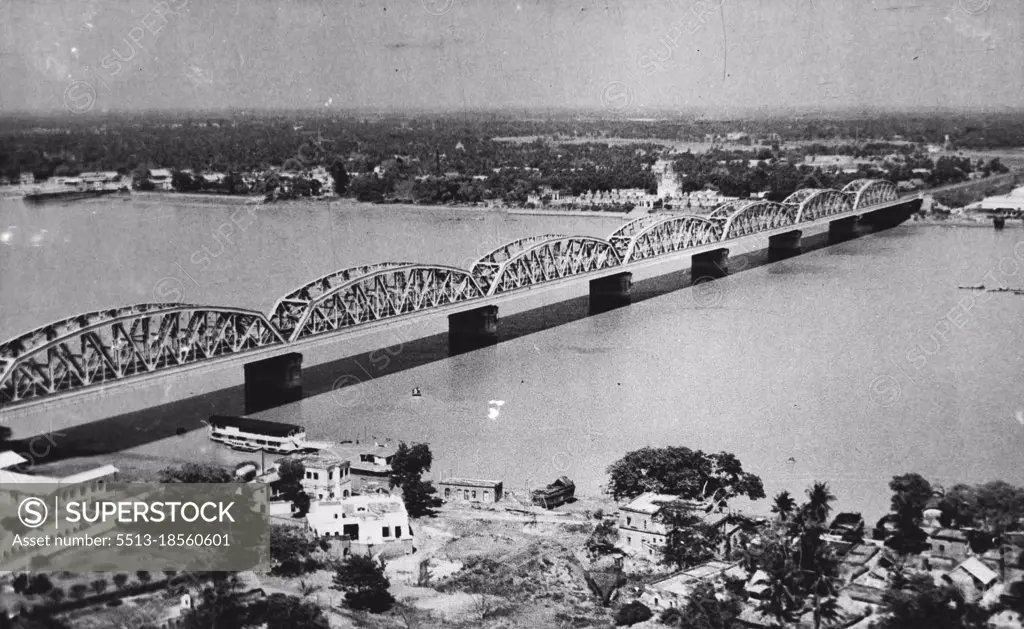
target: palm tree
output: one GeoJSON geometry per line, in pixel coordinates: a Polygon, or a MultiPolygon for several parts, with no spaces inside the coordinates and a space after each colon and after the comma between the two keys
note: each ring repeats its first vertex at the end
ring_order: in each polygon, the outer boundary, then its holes
{"type": "Polygon", "coordinates": [[[779,518],[782,522],[786,522],[789,517],[794,511],[796,507],[795,501],[788,491],[782,491],[775,496],[773,504],[771,508],[772,513],[778,514],[779,518]]]}
{"type": "Polygon", "coordinates": [[[758,611],[777,620],[781,626],[797,621],[796,609],[797,609],[796,601],[787,582],[789,579],[787,574],[774,572],[769,574],[763,599],[758,606],[758,611]]]}
{"type": "Polygon", "coordinates": [[[828,517],[831,511],[831,503],[837,499],[828,486],[827,482],[816,481],[806,491],[808,501],[803,508],[809,519],[813,522],[823,526],[827,524],[828,517]]]}

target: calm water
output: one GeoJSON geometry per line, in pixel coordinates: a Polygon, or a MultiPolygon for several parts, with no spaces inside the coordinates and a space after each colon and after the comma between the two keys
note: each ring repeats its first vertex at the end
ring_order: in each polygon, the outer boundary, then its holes
{"type": "MultiPolygon", "coordinates": [[[[958,229],[906,225],[721,279],[719,300],[697,299],[693,289],[681,290],[451,358],[445,358],[261,414],[306,425],[313,438],[383,438],[430,441],[435,454],[435,473],[500,478],[513,488],[546,482],[563,473],[575,479],[582,492],[597,492],[606,466],[630,448],[672,444],[737,453],[747,469],[763,476],[769,495],[784,488],[799,493],[813,480],[828,480],[841,500],[838,506],[876,517],[887,508],[889,477],[911,470],[944,484],[1002,479],[1024,485],[1023,296],[958,290],[957,285],[1024,286],[1024,230],[958,229]],[[424,390],[420,400],[407,395],[414,385],[424,390]]],[[[170,205],[153,200],[24,208],[16,201],[0,206],[0,310],[0,336],[7,337],[49,319],[112,304],[146,301],[180,281],[188,301],[222,303],[267,310],[277,296],[307,278],[345,266],[387,259],[437,261],[461,266],[510,237],[551,232],[606,235],[621,222],[615,219],[493,215],[477,212],[297,205],[261,211],[253,221],[241,206],[170,205]],[[232,213],[247,229],[234,228],[222,251],[213,233],[232,213]]],[[[237,457],[195,433],[149,444],[114,458],[121,461],[206,459],[230,462],[237,457]]]]}

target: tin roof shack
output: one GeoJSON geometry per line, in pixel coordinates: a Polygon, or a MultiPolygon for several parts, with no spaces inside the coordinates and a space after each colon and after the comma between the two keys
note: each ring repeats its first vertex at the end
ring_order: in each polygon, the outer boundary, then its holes
{"type": "Polygon", "coordinates": [[[531,502],[547,509],[551,509],[574,500],[575,486],[574,482],[566,476],[561,476],[552,483],[541,489],[536,489],[531,492],[531,502]]]}
{"type": "Polygon", "coordinates": [[[961,563],[952,570],[944,574],[942,578],[947,582],[956,586],[963,594],[966,600],[972,603],[977,601],[994,585],[998,582],[998,575],[976,557],[970,557],[961,563]]]}
{"type": "Polygon", "coordinates": [[[389,495],[365,495],[330,501],[319,501],[312,504],[306,519],[308,525],[318,537],[331,538],[349,538],[352,553],[371,555],[382,553],[391,556],[412,552],[414,539],[404,502],[401,497],[389,495]]]}
{"type": "Polygon", "coordinates": [[[439,493],[445,502],[451,501],[458,502],[472,502],[495,503],[501,500],[503,493],[503,485],[501,481],[478,479],[456,478],[448,478],[437,483],[439,493]]]}
{"type": "Polygon", "coordinates": [[[657,582],[645,586],[644,591],[640,598],[643,603],[652,609],[682,608],[686,605],[689,595],[699,584],[712,583],[718,591],[722,590],[728,580],[746,580],[746,571],[740,567],[739,563],[730,563],[713,560],[675,574],[657,582]]]}

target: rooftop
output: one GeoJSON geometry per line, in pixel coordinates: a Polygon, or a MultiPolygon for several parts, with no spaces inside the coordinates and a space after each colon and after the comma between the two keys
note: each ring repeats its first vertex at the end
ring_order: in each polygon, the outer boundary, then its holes
{"type": "Polygon", "coordinates": [[[963,562],[948,573],[962,572],[966,573],[983,584],[988,585],[998,580],[997,573],[984,564],[976,557],[970,557],[963,562]]]}
{"type": "Polygon", "coordinates": [[[643,513],[652,515],[660,511],[664,504],[676,502],[683,503],[695,510],[704,509],[709,505],[697,501],[684,499],[678,496],[669,494],[660,494],[652,492],[646,492],[637,497],[633,500],[625,505],[621,506],[620,509],[643,513]]]}
{"type": "Polygon", "coordinates": [[[84,483],[94,480],[111,476],[119,472],[118,468],[111,465],[106,465],[63,477],[27,474],[6,470],[0,470],[0,484],[7,485],[72,485],[84,483]]]}
{"type": "Polygon", "coordinates": [[[474,487],[496,488],[498,486],[502,484],[502,481],[496,480],[475,479],[467,478],[449,478],[437,481],[437,484],[456,485],[474,487]]]}
{"type": "Polygon", "coordinates": [[[929,536],[933,538],[950,540],[967,542],[968,540],[966,534],[962,531],[954,529],[940,529],[929,536]]]}
{"type": "Polygon", "coordinates": [[[746,574],[738,563],[729,563],[713,560],[684,571],[652,584],[648,587],[665,592],[684,596],[688,594],[694,586],[709,579],[728,573],[734,573],[741,578],[745,578],[746,574]]]}
{"type": "Polygon", "coordinates": [[[325,469],[336,466],[343,466],[351,464],[348,459],[335,456],[327,450],[327,454],[320,453],[316,454],[296,455],[288,457],[288,460],[301,461],[306,468],[325,469]]]}
{"type": "Polygon", "coordinates": [[[347,517],[378,517],[384,514],[393,513],[405,513],[404,502],[400,496],[388,494],[371,494],[369,495],[358,495],[340,499],[318,501],[311,507],[310,515],[316,516],[318,511],[337,512],[343,513],[347,517]]]}
{"type": "Polygon", "coordinates": [[[13,451],[0,452],[0,469],[4,469],[16,466],[26,462],[27,460],[13,451]]]}
{"type": "Polygon", "coordinates": [[[218,415],[214,415],[209,418],[210,425],[216,427],[234,427],[243,431],[281,438],[292,436],[305,431],[302,426],[253,418],[218,415]]]}

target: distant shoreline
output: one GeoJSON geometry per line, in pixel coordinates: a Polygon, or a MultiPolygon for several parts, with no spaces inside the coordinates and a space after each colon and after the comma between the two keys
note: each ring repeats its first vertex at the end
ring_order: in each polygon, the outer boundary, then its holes
{"type": "Polygon", "coordinates": [[[501,213],[517,215],[536,215],[586,217],[598,217],[626,219],[630,216],[630,212],[611,212],[597,211],[512,208],[501,206],[484,206],[468,204],[422,204],[398,202],[366,202],[347,197],[328,196],[290,199],[278,201],[265,202],[262,195],[236,195],[174,192],[166,191],[133,191],[131,195],[143,198],[166,200],[178,199],[210,201],[237,204],[265,205],[271,207],[280,203],[327,203],[331,204],[345,202],[357,207],[389,207],[398,206],[405,209],[442,210],[466,210],[478,212],[501,213]]]}

